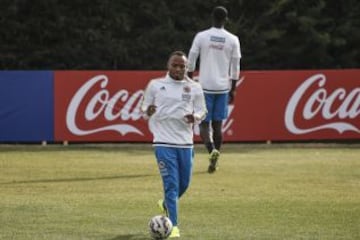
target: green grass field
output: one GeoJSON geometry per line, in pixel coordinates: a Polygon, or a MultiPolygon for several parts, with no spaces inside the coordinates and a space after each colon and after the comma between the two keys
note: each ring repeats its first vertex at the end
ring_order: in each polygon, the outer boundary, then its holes
{"type": "MultiPolygon", "coordinates": [[[[288,239],[360,239],[360,145],[312,144],[291,145],[283,144],[247,144],[237,145],[229,144],[224,147],[221,157],[219,171],[211,175],[207,173],[207,155],[201,145],[196,146],[196,156],[191,187],[180,201],[180,220],[181,239],[191,240],[288,239]]],[[[159,214],[156,203],[162,196],[162,188],[151,145],[111,144],[89,145],[50,145],[46,146],[26,145],[0,145],[0,239],[13,240],[144,240],[149,239],[147,224],[152,216],[159,214]]]]}

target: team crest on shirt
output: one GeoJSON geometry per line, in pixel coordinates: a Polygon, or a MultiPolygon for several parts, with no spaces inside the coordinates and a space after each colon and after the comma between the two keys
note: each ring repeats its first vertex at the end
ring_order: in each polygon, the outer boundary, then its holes
{"type": "Polygon", "coordinates": [[[190,93],[191,91],[191,90],[190,86],[184,86],[183,91],[186,93],[190,93]]]}
{"type": "Polygon", "coordinates": [[[191,93],[190,95],[191,90],[190,86],[184,86],[183,88],[182,101],[189,102],[190,102],[191,98],[191,93]]]}

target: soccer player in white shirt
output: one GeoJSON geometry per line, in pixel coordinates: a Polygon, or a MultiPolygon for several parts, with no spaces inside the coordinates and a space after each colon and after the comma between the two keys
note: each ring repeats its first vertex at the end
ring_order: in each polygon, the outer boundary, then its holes
{"type": "Polygon", "coordinates": [[[148,120],[149,128],[153,135],[153,145],[155,148],[155,154],[162,179],[164,191],[164,199],[158,202],[160,208],[168,215],[174,226],[170,237],[180,237],[178,225],[178,200],[186,191],[190,183],[193,159],[194,154],[193,149],[193,124],[204,120],[206,113],[206,106],[203,91],[200,84],[188,78],[186,74],[187,68],[187,59],[186,54],[180,51],[175,51],[170,56],[168,63],[168,72],[166,76],[161,78],[151,80],[145,91],[141,109],[149,118],[148,120]]]}
{"type": "Polygon", "coordinates": [[[233,34],[224,29],[228,14],[226,8],[219,6],[214,8],[212,14],[213,24],[211,28],[197,33],[193,41],[189,54],[189,68],[188,73],[189,77],[193,78],[193,72],[196,67],[196,61],[200,55],[199,77],[199,81],[204,91],[208,113],[205,120],[200,123],[200,135],[209,153],[209,159],[210,163],[207,172],[212,173],[216,171],[222,143],[223,139],[222,132],[222,121],[228,117],[228,103],[232,103],[235,97],[236,83],[239,79],[241,54],[239,38],[233,34]]]}

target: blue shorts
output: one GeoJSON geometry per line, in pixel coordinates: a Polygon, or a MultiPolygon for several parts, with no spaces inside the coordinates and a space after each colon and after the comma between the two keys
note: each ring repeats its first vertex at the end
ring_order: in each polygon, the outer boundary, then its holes
{"type": "Polygon", "coordinates": [[[213,120],[216,121],[221,121],[227,118],[228,116],[228,93],[218,94],[214,94],[204,93],[205,97],[206,105],[208,112],[206,117],[203,121],[209,122],[213,120]]]}

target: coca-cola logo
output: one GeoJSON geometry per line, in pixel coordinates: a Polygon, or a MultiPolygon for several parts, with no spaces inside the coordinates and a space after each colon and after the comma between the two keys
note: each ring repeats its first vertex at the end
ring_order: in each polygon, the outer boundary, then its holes
{"type": "MultiPolygon", "coordinates": [[[[119,133],[123,136],[127,134],[132,133],[144,136],[144,133],[134,124],[130,124],[143,118],[143,115],[141,111],[141,103],[144,92],[143,90],[137,90],[132,93],[128,90],[122,89],[113,94],[111,94],[108,88],[109,78],[105,75],[96,75],[88,80],[82,85],[78,89],[71,98],[68,106],[66,110],[66,128],[73,134],[79,136],[89,135],[105,131],[115,131],[119,133]],[[92,126],[97,126],[95,127],[85,127],[84,121],[89,123],[93,122],[92,126]],[[99,122],[104,123],[100,127],[98,122],[99,122]],[[100,119],[105,121],[96,121],[100,119]],[[120,108],[116,106],[122,106],[120,108]]],[[[234,121],[232,114],[234,109],[234,105],[229,105],[229,117],[223,121],[223,132],[229,135],[233,134],[231,129],[234,121]]],[[[195,135],[199,135],[199,131],[198,126],[195,126],[194,133],[195,135]]],[[[243,82],[244,78],[243,76],[237,83],[237,88],[243,82]]]]}
{"type": "Polygon", "coordinates": [[[66,125],[70,132],[76,135],[83,136],[109,130],[115,131],[124,136],[129,133],[134,133],[140,135],[144,135],[139,129],[132,125],[127,123],[117,123],[116,120],[128,121],[129,120],[136,121],[143,117],[140,110],[141,100],[144,94],[143,90],[139,90],[131,94],[128,90],[122,89],[117,92],[112,96],[106,88],[110,79],[105,75],[97,75],[89,80],[79,88],[72,98],[66,112],[66,125]],[[94,121],[98,118],[103,118],[110,124],[103,126],[92,129],[83,129],[77,121],[79,115],[88,122],[94,121]],[[95,93],[91,96],[89,101],[84,100],[90,91],[95,89],[95,93]],[[86,105],[84,113],[79,110],[81,105],[86,105]],[[118,106],[123,106],[119,109],[114,106],[118,106]]]}
{"type": "Polygon", "coordinates": [[[287,129],[294,134],[304,134],[326,129],[331,129],[335,130],[341,134],[347,131],[352,131],[360,134],[360,129],[352,123],[360,114],[360,88],[358,87],[351,90],[350,91],[340,87],[331,91],[325,87],[327,80],[325,74],[315,74],[304,81],[292,95],[287,105],[285,115],[285,124],[287,129]],[[307,121],[309,121],[317,117],[319,117],[323,119],[322,123],[310,127],[302,128],[297,125],[295,114],[300,112],[300,117],[307,121]],[[304,107],[301,109],[299,102],[305,102],[304,107]]]}

